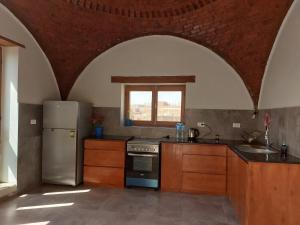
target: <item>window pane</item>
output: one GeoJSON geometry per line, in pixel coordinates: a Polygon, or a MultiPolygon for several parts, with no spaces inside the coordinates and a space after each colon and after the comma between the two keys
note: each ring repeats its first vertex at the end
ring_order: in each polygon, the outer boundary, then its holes
{"type": "Polygon", "coordinates": [[[152,119],[152,108],[151,110],[152,104],[152,92],[150,91],[130,91],[129,96],[130,100],[129,113],[129,118],[132,120],[147,121],[151,121],[152,119]]]}
{"type": "Polygon", "coordinates": [[[158,102],[157,107],[158,105],[157,112],[157,121],[178,122],[182,121],[181,120],[181,107],[182,101],[181,103],[182,96],[182,92],[180,91],[158,91],[158,102]]]}

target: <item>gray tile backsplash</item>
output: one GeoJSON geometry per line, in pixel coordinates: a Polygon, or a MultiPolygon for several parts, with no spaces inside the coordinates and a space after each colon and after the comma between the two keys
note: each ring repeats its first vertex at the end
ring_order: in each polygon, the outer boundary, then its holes
{"type": "Polygon", "coordinates": [[[18,161],[18,168],[17,183],[18,191],[21,192],[28,190],[41,184],[41,165],[42,143],[42,105],[25,104],[21,103],[19,105],[19,138],[18,161]],[[31,125],[30,122],[31,119],[36,119],[37,125],[31,125]]]}
{"type": "MultiPolygon", "coordinates": [[[[263,125],[264,112],[269,112],[272,118],[272,122],[270,132],[271,142],[275,145],[280,146],[283,142],[289,145],[290,154],[300,157],[300,107],[295,107],[293,108],[288,108],[265,110],[260,110],[256,119],[252,119],[253,111],[251,110],[220,110],[198,109],[186,109],[185,120],[187,127],[197,127],[197,122],[206,122],[212,129],[212,133],[204,138],[215,138],[215,135],[219,134],[222,139],[240,140],[243,131],[251,131],[258,130],[262,132],[262,134],[259,139],[260,142],[264,142],[264,133],[265,129],[263,125]],[[231,127],[234,122],[241,123],[241,128],[239,129],[231,127]]],[[[120,108],[115,108],[97,107],[93,109],[96,113],[104,116],[104,121],[103,125],[105,134],[116,135],[125,135],[143,137],[162,137],[168,135],[175,136],[175,128],[162,128],[140,127],[124,127],[120,121],[121,116],[120,112],[120,108]]],[[[202,136],[209,132],[207,128],[199,128],[200,132],[202,136]]]]}
{"type": "MultiPolygon", "coordinates": [[[[221,140],[222,139],[241,140],[241,135],[243,131],[251,131],[256,129],[256,120],[253,120],[252,117],[253,111],[249,110],[220,110],[198,109],[186,109],[186,117],[185,119],[187,127],[197,127],[197,122],[204,122],[210,126],[212,130],[212,134],[204,138],[215,138],[216,134],[220,135],[221,140]],[[242,128],[233,128],[233,123],[240,123],[242,128]]],[[[208,128],[198,128],[203,135],[208,132],[208,128]]]]}
{"type": "MultiPolygon", "coordinates": [[[[197,122],[204,122],[208,124],[212,129],[212,133],[204,138],[215,138],[215,135],[220,135],[220,138],[225,139],[241,140],[241,132],[244,130],[252,130],[256,129],[256,121],[251,118],[253,111],[249,110],[218,110],[186,109],[185,119],[185,123],[187,127],[197,127],[197,122]],[[241,123],[241,129],[232,128],[232,123],[235,122],[241,123]]],[[[104,128],[104,133],[110,135],[125,135],[143,137],[149,137],[156,138],[166,136],[166,135],[175,136],[175,128],[166,128],[158,127],[160,128],[144,127],[124,127],[121,123],[121,119],[120,108],[97,107],[93,109],[95,113],[104,116],[104,120],[103,124],[104,128]]],[[[210,131],[206,128],[199,128],[202,137],[210,131]]]]}
{"type": "MultiPolygon", "coordinates": [[[[265,130],[263,122],[264,115],[266,112],[270,113],[272,121],[271,120],[270,133],[271,142],[275,145],[280,146],[284,143],[288,145],[290,154],[300,157],[300,107],[293,107],[289,108],[282,108],[278,109],[262,110],[259,112],[257,125],[258,129],[265,130]]],[[[259,140],[264,141],[263,137],[259,140]]]]}

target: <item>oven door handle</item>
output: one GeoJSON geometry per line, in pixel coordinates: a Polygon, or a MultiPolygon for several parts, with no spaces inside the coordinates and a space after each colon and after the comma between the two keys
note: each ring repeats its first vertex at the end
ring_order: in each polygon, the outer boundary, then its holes
{"type": "Polygon", "coordinates": [[[136,156],[143,157],[147,157],[154,158],[159,156],[156,155],[144,154],[140,154],[128,153],[128,156],[136,156]]]}

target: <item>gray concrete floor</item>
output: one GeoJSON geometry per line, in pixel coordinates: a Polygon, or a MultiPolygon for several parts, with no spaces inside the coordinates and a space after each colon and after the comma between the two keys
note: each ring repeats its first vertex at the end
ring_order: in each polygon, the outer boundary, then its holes
{"type": "Polygon", "coordinates": [[[15,197],[0,201],[0,225],[7,225],[19,224],[42,225],[130,225],[234,225],[238,225],[235,219],[234,213],[227,199],[223,197],[197,195],[176,193],[162,193],[149,190],[135,189],[127,189],[123,190],[106,188],[81,187],[75,188],[56,186],[44,186],[39,189],[32,192],[26,195],[15,197]],[[55,192],[63,192],[65,191],[71,191],[71,193],[52,193],[55,192]],[[82,193],[72,193],[72,191],[82,191],[82,193]]]}

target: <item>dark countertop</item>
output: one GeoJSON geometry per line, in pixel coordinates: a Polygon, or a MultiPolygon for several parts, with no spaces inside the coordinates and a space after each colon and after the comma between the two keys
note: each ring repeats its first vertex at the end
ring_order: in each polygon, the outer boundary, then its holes
{"type": "Polygon", "coordinates": [[[280,152],[266,155],[268,154],[254,153],[249,153],[240,151],[238,146],[245,143],[243,141],[229,140],[219,140],[219,142],[216,142],[215,139],[198,139],[192,142],[187,140],[188,139],[182,140],[178,140],[174,138],[169,138],[171,139],[162,139],[162,143],[193,144],[211,144],[224,145],[228,145],[230,149],[236,153],[240,158],[247,162],[252,162],[273,163],[283,163],[296,164],[300,164],[300,158],[290,155],[286,157],[281,157],[281,156],[280,152]]]}
{"type": "Polygon", "coordinates": [[[244,143],[242,142],[244,141],[228,140],[222,140],[222,139],[217,142],[216,141],[215,139],[197,139],[193,141],[187,140],[189,139],[179,140],[175,138],[163,138],[162,140],[161,138],[161,143],[169,143],[186,144],[208,144],[225,145],[236,145],[244,143]]]}
{"type": "MultiPolygon", "coordinates": [[[[206,144],[223,145],[227,145],[233,151],[242,159],[247,162],[251,162],[274,163],[283,163],[296,164],[300,164],[300,158],[290,155],[284,158],[282,157],[281,156],[280,152],[271,154],[266,155],[266,154],[255,153],[251,153],[243,152],[239,150],[238,146],[245,143],[243,141],[231,140],[222,140],[222,139],[218,141],[217,143],[215,139],[197,139],[194,141],[189,141],[188,139],[180,140],[179,140],[175,138],[161,138],[163,139],[159,139],[161,144],[162,143],[166,143],[185,144],[206,144]]],[[[115,140],[128,141],[133,139],[135,137],[131,136],[119,136],[109,135],[105,135],[100,139],[96,139],[98,138],[92,137],[91,137],[85,139],[100,140],[115,140]]]]}
{"type": "Polygon", "coordinates": [[[123,136],[109,135],[105,135],[101,138],[89,137],[85,139],[88,140],[117,140],[124,141],[128,141],[134,138],[133,136],[123,136]]]}
{"type": "Polygon", "coordinates": [[[239,149],[237,145],[228,145],[232,151],[233,151],[242,159],[247,162],[253,162],[272,163],[281,163],[296,164],[300,164],[300,158],[290,155],[289,155],[286,157],[281,157],[281,156],[280,152],[271,154],[266,154],[254,153],[250,153],[239,151],[239,149]]]}

